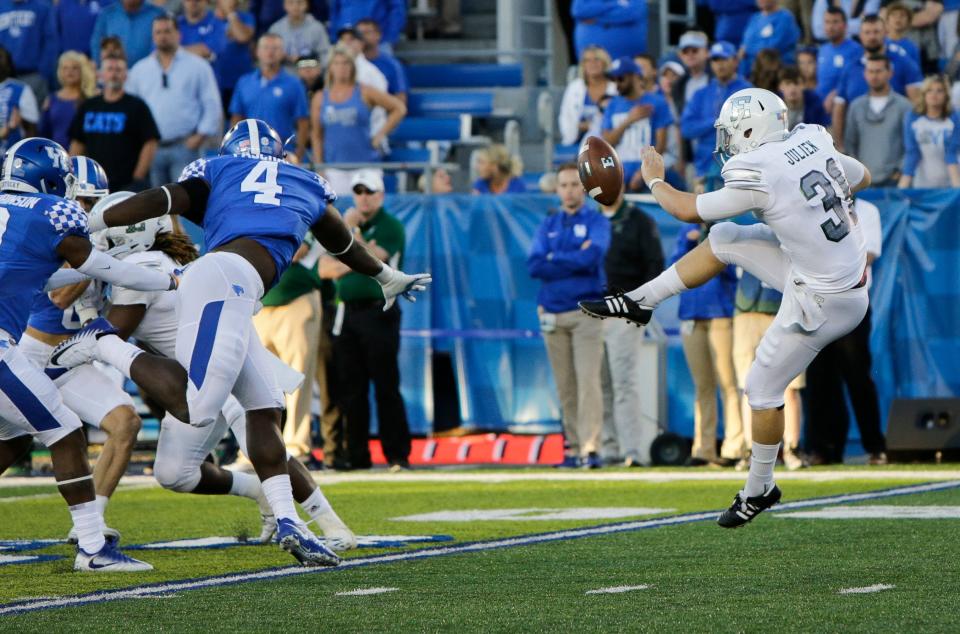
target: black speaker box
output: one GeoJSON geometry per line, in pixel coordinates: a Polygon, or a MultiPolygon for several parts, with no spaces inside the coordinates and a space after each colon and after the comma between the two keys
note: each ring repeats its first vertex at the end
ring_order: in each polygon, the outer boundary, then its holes
{"type": "Polygon", "coordinates": [[[888,454],[891,460],[954,459],[960,458],[960,399],[948,399],[897,399],[892,403],[889,415],[886,438],[888,454]]]}

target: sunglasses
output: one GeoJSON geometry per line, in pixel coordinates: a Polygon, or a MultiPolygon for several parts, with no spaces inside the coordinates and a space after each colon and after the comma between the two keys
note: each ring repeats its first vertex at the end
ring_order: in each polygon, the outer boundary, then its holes
{"type": "Polygon", "coordinates": [[[353,193],[356,195],[372,195],[377,193],[365,187],[361,186],[353,187],[353,193]]]}

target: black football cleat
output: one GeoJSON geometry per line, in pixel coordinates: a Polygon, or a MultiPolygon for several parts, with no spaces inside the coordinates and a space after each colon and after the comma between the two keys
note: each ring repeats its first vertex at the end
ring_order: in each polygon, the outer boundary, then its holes
{"type": "Polygon", "coordinates": [[[599,319],[612,318],[622,318],[640,327],[648,324],[653,314],[653,309],[642,305],[622,292],[617,292],[605,296],[600,300],[578,302],[579,307],[586,314],[599,319]]]}
{"type": "Polygon", "coordinates": [[[782,494],[780,489],[774,484],[767,491],[760,495],[743,499],[742,492],[738,492],[731,506],[719,516],[718,523],[722,528],[738,528],[748,523],[760,513],[772,507],[780,501],[782,494]]]}

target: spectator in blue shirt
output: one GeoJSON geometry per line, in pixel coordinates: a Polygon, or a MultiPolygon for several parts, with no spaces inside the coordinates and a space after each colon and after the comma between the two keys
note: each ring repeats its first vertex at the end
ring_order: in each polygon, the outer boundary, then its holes
{"type": "Polygon", "coordinates": [[[634,60],[627,56],[615,60],[607,71],[607,77],[616,83],[618,95],[611,98],[604,111],[601,129],[605,140],[615,147],[623,165],[625,182],[629,190],[638,190],[644,185],[640,171],[640,156],[642,149],[653,144],[659,153],[666,150],[668,128],[675,122],[666,99],[661,95],[649,92],[656,78],[655,71],[651,70],[649,78],[634,60]]]}
{"type": "Polygon", "coordinates": [[[80,52],[90,57],[91,52],[91,42],[89,34],[93,31],[97,17],[104,8],[112,4],[117,0],[58,0],[54,5],[60,53],[71,50],[80,52]]]}
{"type": "Polygon", "coordinates": [[[929,76],[924,81],[920,91],[920,97],[913,110],[906,115],[903,127],[905,153],[902,173],[897,186],[903,188],[960,188],[960,168],[957,163],[960,150],[960,117],[951,106],[947,83],[941,76],[929,76]]]}
{"type": "Polygon", "coordinates": [[[559,167],[557,174],[557,193],[560,199],[560,211],[547,216],[537,230],[527,261],[530,276],[542,282],[537,298],[541,328],[558,390],[566,448],[565,465],[600,467],[598,456],[603,417],[601,381],[601,364],[603,352],[603,324],[578,310],[578,301],[601,298],[606,283],[605,259],[610,243],[610,222],[598,209],[585,205],[585,195],[575,162],[559,167]]]}
{"type": "Polygon", "coordinates": [[[50,82],[54,80],[59,47],[55,13],[50,2],[42,0],[0,0],[0,45],[10,53],[17,78],[30,85],[38,100],[43,101],[48,94],[50,82]]]}
{"type": "Polygon", "coordinates": [[[571,9],[571,14],[575,21],[574,42],[578,60],[587,46],[598,45],[605,49],[613,59],[645,53],[648,47],[647,18],[647,0],[574,0],[571,9]]]}
{"type": "Polygon", "coordinates": [[[799,123],[815,124],[829,128],[831,123],[830,117],[824,109],[818,95],[815,91],[803,88],[801,76],[798,68],[794,66],[788,66],[781,69],[778,79],[778,90],[788,108],[788,130],[792,130],[799,123]]]}
{"type": "Polygon", "coordinates": [[[143,99],[149,107],[160,133],[160,140],[151,169],[151,178],[154,186],[177,181],[183,168],[198,156],[201,146],[209,140],[218,140],[222,134],[223,112],[220,96],[212,69],[203,59],[182,49],[180,45],[180,35],[174,18],[165,15],[154,19],[152,30],[155,52],[137,63],[130,72],[126,88],[128,92],[143,99]]]}
{"type": "Polygon", "coordinates": [[[360,21],[368,18],[373,20],[379,25],[382,35],[381,47],[389,53],[393,52],[393,47],[405,29],[407,16],[406,0],[330,0],[329,5],[330,16],[329,23],[329,34],[334,42],[342,27],[349,25],[355,25],[360,21]]]}
{"type": "Polygon", "coordinates": [[[748,23],[757,10],[756,0],[707,0],[707,5],[715,16],[714,41],[727,41],[737,47],[741,44],[748,23]]]}
{"type": "Polygon", "coordinates": [[[61,55],[58,63],[57,78],[61,88],[56,92],[51,94],[43,105],[43,111],[40,118],[39,131],[40,136],[54,140],[65,148],[70,146],[70,127],[79,105],[82,101],[95,95],[97,91],[96,78],[93,65],[84,54],[74,51],[67,51],[61,55]]]}
{"type": "Polygon", "coordinates": [[[895,50],[887,47],[884,21],[879,16],[871,15],[863,17],[860,26],[860,41],[865,52],[863,56],[853,60],[845,67],[838,84],[837,93],[834,98],[832,117],[833,124],[832,131],[837,148],[842,151],[847,109],[854,99],[868,93],[868,86],[865,77],[867,57],[877,55],[884,56],[889,59],[892,74],[890,85],[894,91],[913,100],[917,98],[923,77],[919,68],[902,49],[895,50]]]}
{"type": "Polygon", "coordinates": [[[906,5],[900,2],[896,2],[885,7],[884,19],[887,32],[886,45],[892,51],[901,51],[907,54],[916,65],[922,68],[921,51],[915,42],[910,39],[909,34],[913,13],[906,5]]]}
{"type": "Polygon", "coordinates": [[[234,92],[229,108],[231,116],[231,126],[245,118],[258,118],[267,122],[285,139],[295,132],[297,141],[295,152],[298,160],[303,160],[309,135],[309,113],[305,88],[298,78],[281,67],[285,55],[281,37],[271,34],[264,34],[258,41],[256,54],[259,68],[241,77],[234,92]]]}
{"type": "Polygon", "coordinates": [[[526,187],[520,176],[523,170],[520,158],[512,155],[503,144],[493,144],[477,152],[475,167],[478,177],[472,186],[472,194],[483,194],[522,193],[526,192],[526,187]]]}
{"type": "Polygon", "coordinates": [[[181,44],[184,49],[208,60],[212,65],[223,103],[228,105],[239,77],[250,71],[253,66],[249,45],[253,38],[255,26],[251,13],[237,11],[237,0],[217,0],[216,10],[210,10],[206,0],[183,0],[184,13],[177,19],[181,37],[181,44]]]}
{"type": "Polygon", "coordinates": [[[407,104],[408,83],[405,69],[396,57],[382,50],[380,44],[382,36],[379,25],[372,19],[364,19],[357,23],[356,30],[363,42],[363,54],[366,58],[370,62],[382,72],[388,83],[388,92],[407,104]]]}
{"type": "Polygon", "coordinates": [[[824,107],[828,112],[832,112],[835,98],[838,90],[840,78],[845,68],[863,55],[863,50],[862,46],[848,37],[846,13],[840,7],[829,7],[824,13],[823,26],[827,41],[820,46],[817,59],[817,91],[823,102],[824,107]]]}
{"type": "Polygon", "coordinates": [[[704,179],[709,175],[714,164],[713,153],[716,143],[715,121],[725,100],[736,91],[750,87],[750,83],[737,76],[738,63],[734,46],[727,42],[717,42],[710,49],[710,64],[714,76],[708,85],[696,92],[683,110],[680,126],[684,137],[693,142],[693,161],[700,188],[704,186],[704,179]]]}
{"type": "Polygon", "coordinates": [[[14,68],[10,53],[0,46],[0,154],[11,146],[22,139],[36,134],[39,112],[37,100],[30,86],[25,83],[14,78],[13,73],[14,68]]]}
{"type": "Polygon", "coordinates": [[[759,12],[753,15],[747,25],[742,42],[740,72],[744,76],[749,76],[756,54],[763,49],[773,49],[779,51],[782,62],[789,65],[795,62],[796,47],[800,37],[800,29],[792,13],[779,7],[779,0],[757,0],[759,12]]]}
{"type": "Polygon", "coordinates": [[[120,0],[120,2],[103,9],[97,17],[90,40],[90,50],[94,57],[94,61],[99,64],[100,47],[102,39],[107,36],[118,36],[123,46],[130,68],[149,54],[153,49],[152,34],[153,22],[155,18],[165,15],[163,9],[143,0],[120,0]]]}
{"type": "MultiPolygon", "coordinates": [[[[684,352],[695,387],[694,438],[690,466],[702,466],[709,463],[732,467],[737,452],[732,452],[729,458],[719,459],[716,450],[718,414],[717,393],[719,389],[725,416],[725,428],[731,433],[740,426],[740,399],[733,360],[733,316],[737,279],[735,267],[729,266],[706,284],[681,294],[678,316],[681,321],[681,333],[684,352]]],[[[676,249],[671,259],[673,264],[707,238],[709,229],[708,225],[686,224],[678,232],[676,249]]]]}

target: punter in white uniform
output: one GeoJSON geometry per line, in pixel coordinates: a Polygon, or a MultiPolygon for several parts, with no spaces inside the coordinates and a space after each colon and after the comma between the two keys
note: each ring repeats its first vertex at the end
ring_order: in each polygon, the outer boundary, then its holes
{"type": "Polygon", "coordinates": [[[722,169],[724,188],[700,196],[676,190],[664,181],[663,159],[650,147],[643,152],[643,176],[660,206],[683,222],[713,222],[708,239],[652,281],[628,293],[611,295],[598,302],[581,302],[581,307],[592,316],[625,318],[638,324],[647,324],[654,307],[667,298],[703,284],[731,264],[741,267],[784,294],[779,313],[759,344],[744,390],[753,413],[752,459],[746,485],[719,519],[721,527],[741,526],[780,500],[781,493],[772,476],[784,429],[783,407],[785,387],[808,366],[822,348],[857,327],[869,306],[865,278],[866,257],[864,235],[851,214],[852,193],[870,185],[870,172],[858,161],[835,150],[830,133],[820,126],[800,125],[788,133],[786,106],[777,95],[759,88],[740,90],[727,99],[716,122],[718,153],[726,160],[722,169]],[[720,221],[752,211],[762,224],[744,225],[720,221]]]}
{"type": "MultiPolygon", "coordinates": [[[[246,455],[245,411],[235,397],[230,396],[216,423],[202,428],[186,424],[167,414],[162,421],[153,474],[160,485],[169,490],[202,494],[231,494],[253,499],[260,504],[264,523],[260,541],[269,541],[276,528],[276,522],[263,495],[257,475],[225,470],[205,460],[230,428],[246,455]]],[[[114,286],[108,319],[119,331],[122,338],[131,336],[152,352],[174,359],[177,335],[176,292],[144,292],[114,286]]],[[[172,273],[193,261],[199,255],[187,235],[173,232],[171,217],[166,216],[129,227],[114,227],[105,231],[107,245],[117,257],[131,263],[172,273]]],[[[356,537],[337,515],[306,469],[297,460],[289,458],[294,497],[323,532],[329,547],[342,551],[356,547],[356,537]]],[[[279,381],[286,389],[296,389],[303,377],[277,360],[277,369],[294,375],[292,381],[279,381]]],[[[119,192],[104,201],[105,206],[133,195],[126,192],[119,192]]]]}

